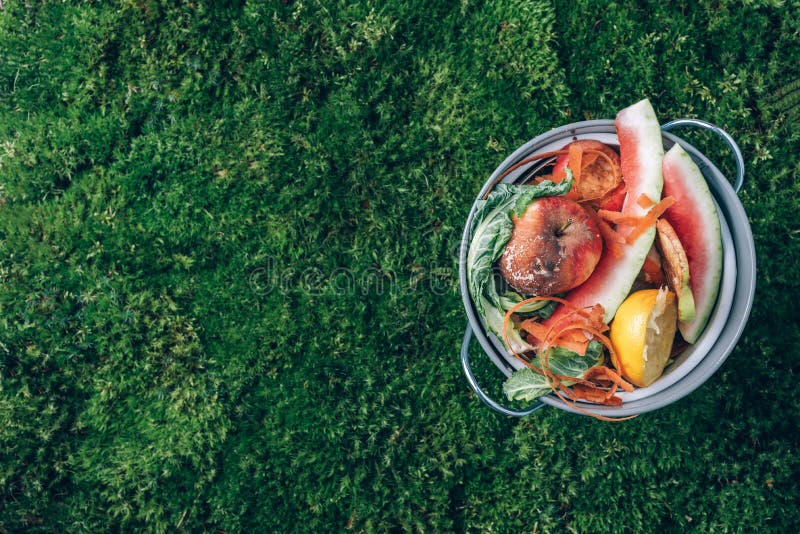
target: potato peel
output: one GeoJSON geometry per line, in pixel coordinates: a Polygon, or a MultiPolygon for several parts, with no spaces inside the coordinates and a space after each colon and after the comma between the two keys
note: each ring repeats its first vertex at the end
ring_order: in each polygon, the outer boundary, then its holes
{"type": "Polygon", "coordinates": [[[665,273],[668,286],[676,294],[678,301],[678,321],[685,322],[693,320],[695,313],[695,304],[690,284],[690,275],[688,259],[685,251],[674,229],[666,219],[659,219],[656,225],[657,233],[657,245],[662,257],[662,266],[665,273]]]}

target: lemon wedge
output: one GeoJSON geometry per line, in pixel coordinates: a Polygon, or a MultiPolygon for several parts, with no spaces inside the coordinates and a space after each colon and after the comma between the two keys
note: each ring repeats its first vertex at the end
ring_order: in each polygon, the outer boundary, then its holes
{"type": "Polygon", "coordinates": [[[660,377],[669,359],[677,327],[677,305],[675,293],[665,288],[636,291],[628,296],[619,307],[610,326],[610,339],[616,353],[616,359],[612,363],[622,376],[637,386],[647,387],[660,377]]]}

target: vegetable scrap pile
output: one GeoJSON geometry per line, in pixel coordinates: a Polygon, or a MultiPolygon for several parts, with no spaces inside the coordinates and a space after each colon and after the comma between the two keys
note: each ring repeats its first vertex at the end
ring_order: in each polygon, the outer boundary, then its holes
{"type": "Polygon", "coordinates": [[[620,111],[615,122],[620,149],[595,139],[574,139],[560,150],[533,155],[505,170],[479,202],[471,225],[467,269],[470,294],[485,325],[523,365],[503,385],[508,399],[529,401],[551,393],[578,411],[603,419],[621,420],[587,412],[585,403],[614,406],[624,403],[618,393],[650,386],[682,350],[699,339],[715,304],[722,269],[719,221],[707,184],[691,158],[677,143],[665,155],[660,127],[650,102],[646,99],[620,111]],[[512,172],[524,177],[527,167],[546,160],[547,164],[521,184],[502,183],[512,172]]]}

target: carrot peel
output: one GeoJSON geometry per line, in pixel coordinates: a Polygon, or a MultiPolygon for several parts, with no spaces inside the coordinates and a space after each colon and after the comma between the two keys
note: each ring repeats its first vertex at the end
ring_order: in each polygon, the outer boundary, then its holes
{"type": "Polygon", "coordinates": [[[617,357],[610,340],[604,333],[609,328],[602,320],[604,311],[600,305],[583,308],[578,307],[566,300],[558,297],[540,296],[521,301],[507,311],[503,323],[504,339],[508,347],[507,330],[512,314],[518,309],[528,303],[541,300],[556,301],[570,308],[569,313],[559,319],[554,325],[547,327],[536,321],[529,319],[523,322],[520,327],[539,340],[539,367],[514,353],[527,366],[542,374],[555,395],[576,411],[606,421],[619,421],[629,419],[637,416],[621,417],[608,417],[593,413],[579,405],[577,401],[584,401],[602,405],[617,406],[623,402],[615,393],[621,388],[626,391],[632,391],[633,387],[612,370],[604,365],[591,367],[580,377],[563,376],[552,372],[549,365],[550,353],[555,346],[563,346],[565,341],[575,338],[586,339],[587,344],[592,338],[600,341],[609,351],[613,362],[617,357]]]}
{"type": "Polygon", "coordinates": [[[581,162],[583,154],[583,148],[578,143],[574,143],[569,146],[568,152],[569,162],[569,168],[572,170],[574,183],[573,187],[577,189],[580,183],[582,166],[581,162]]]}
{"type": "Polygon", "coordinates": [[[599,209],[597,212],[598,216],[607,221],[616,224],[620,224],[632,226],[637,225],[642,219],[642,217],[626,214],[616,211],[607,210],[603,209],[599,209]]]}
{"type": "Polygon", "coordinates": [[[652,207],[645,215],[641,217],[639,221],[632,231],[626,237],[627,242],[630,244],[636,241],[646,230],[654,225],[659,217],[670,207],[677,201],[673,196],[668,196],[663,199],[652,207]]]}
{"type": "Polygon", "coordinates": [[[606,222],[598,218],[597,223],[605,244],[609,251],[615,258],[619,258],[622,256],[623,252],[621,245],[627,244],[625,238],[623,237],[609,226],[606,222]]]}

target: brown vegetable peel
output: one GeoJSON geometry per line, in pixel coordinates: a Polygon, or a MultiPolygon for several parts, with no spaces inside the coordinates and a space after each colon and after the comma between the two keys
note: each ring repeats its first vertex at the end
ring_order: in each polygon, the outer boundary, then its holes
{"type": "Polygon", "coordinates": [[[695,315],[695,303],[690,284],[690,276],[688,259],[685,251],[674,229],[666,219],[659,219],[656,225],[657,231],[657,245],[662,257],[662,267],[665,272],[668,286],[676,295],[678,299],[678,320],[682,322],[691,321],[695,315]]]}

